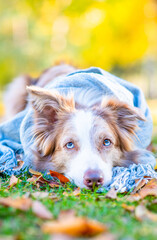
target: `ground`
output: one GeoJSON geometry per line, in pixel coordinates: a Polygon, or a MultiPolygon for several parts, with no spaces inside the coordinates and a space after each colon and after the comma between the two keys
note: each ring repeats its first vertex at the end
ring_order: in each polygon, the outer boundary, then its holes
{"type": "MultiPolygon", "coordinates": [[[[71,237],[62,236],[62,238],[58,235],[48,234],[43,231],[43,224],[48,221],[31,207],[19,209],[17,206],[5,206],[1,202],[5,198],[15,199],[23,197],[33,202],[37,201],[43,204],[51,215],[50,219],[57,220],[63,210],[71,210],[78,216],[84,216],[90,219],[94,219],[104,224],[107,228],[104,233],[89,239],[103,239],[110,240],[114,239],[129,240],[137,239],[138,240],[156,240],[157,232],[157,192],[155,196],[148,196],[140,200],[131,202],[127,199],[128,193],[119,194],[115,199],[111,198],[106,198],[106,193],[96,193],[96,189],[94,192],[85,190],[79,190],[77,194],[74,194],[75,187],[69,183],[63,185],[59,185],[59,187],[50,187],[49,183],[40,184],[28,180],[33,176],[28,173],[23,175],[19,176],[16,184],[10,184],[10,177],[4,176],[0,178],[0,240],[24,240],[45,239],[43,240],[51,239],[71,239],[71,237]],[[145,206],[146,213],[142,212],[138,212],[141,206],[145,206]]],[[[157,141],[156,133],[153,134],[153,143],[154,149],[156,149],[157,141]]],[[[83,235],[77,239],[85,239],[85,235],[83,235]]]]}
{"type": "MultiPolygon", "coordinates": [[[[75,211],[77,216],[85,216],[89,218],[97,220],[102,223],[104,223],[108,230],[106,237],[101,239],[130,239],[128,240],[134,239],[138,240],[145,239],[155,240],[157,235],[156,222],[157,219],[139,219],[139,218],[133,209],[142,204],[156,216],[157,216],[157,206],[156,201],[157,197],[149,196],[139,201],[131,202],[126,199],[127,193],[120,194],[114,199],[105,198],[106,193],[100,194],[91,191],[83,190],[77,194],[73,194],[74,190],[74,186],[68,183],[64,187],[60,185],[59,188],[53,188],[46,184],[39,185],[29,181],[30,175],[27,174],[18,178],[18,183],[14,186],[10,186],[8,177],[1,179],[0,200],[4,198],[10,197],[14,199],[23,197],[28,198],[34,201],[39,200],[47,209],[52,215],[53,220],[57,219],[62,210],[70,210],[75,211]],[[128,206],[132,206],[130,210],[128,206]],[[111,235],[107,236],[109,232],[111,235]]],[[[4,206],[0,204],[0,239],[18,239],[22,240],[27,239],[27,240],[42,239],[53,239],[52,235],[45,234],[42,230],[43,223],[47,221],[37,214],[31,208],[19,210],[14,206],[10,207],[4,206]]],[[[84,237],[76,239],[85,239],[84,237]]],[[[61,238],[64,239],[71,239],[69,238],[61,238]]]]}

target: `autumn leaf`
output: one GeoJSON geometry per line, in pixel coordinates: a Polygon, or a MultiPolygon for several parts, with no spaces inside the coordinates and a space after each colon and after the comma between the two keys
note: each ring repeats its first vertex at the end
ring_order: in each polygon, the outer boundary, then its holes
{"type": "Polygon", "coordinates": [[[143,198],[149,195],[157,196],[157,179],[152,179],[139,191],[139,195],[142,197],[140,198],[143,198]]]}
{"type": "Polygon", "coordinates": [[[124,203],[123,202],[122,206],[124,209],[130,212],[134,212],[135,208],[136,207],[132,205],[128,205],[124,203]]]}
{"type": "Polygon", "coordinates": [[[52,219],[52,215],[50,211],[40,202],[38,201],[33,201],[32,206],[32,210],[34,214],[38,217],[42,219],[48,220],[52,219]]]}
{"type": "Polygon", "coordinates": [[[81,192],[81,189],[79,187],[77,188],[72,192],[68,193],[69,192],[64,192],[63,195],[66,196],[79,196],[81,192]]]}
{"type": "Polygon", "coordinates": [[[37,176],[41,176],[43,174],[40,172],[36,171],[32,169],[29,169],[29,172],[34,175],[37,176]]]}
{"type": "Polygon", "coordinates": [[[66,183],[71,181],[66,177],[60,173],[50,170],[50,175],[53,177],[55,177],[59,179],[61,183],[66,183]]]}
{"type": "Polygon", "coordinates": [[[75,190],[72,194],[72,195],[77,196],[79,196],[81,192],[81,190],[79,186],[76,190],[75,188],[75,190]]]}
{"type": "Polygon", "coordinates": [[[140,205],[136,207],[135,210],[135,217],[138,218],[136,219],[140,221],[149,220],[156,222],[157,222],[157,214],[150,211],[143,205],[140,205]]]}
{"type": "Polygon", "coordinates": [[[32,200],[28,198],[19,198],[13,199],[9,197],[7,198],[0,198],[0,205],[2,205],[8,207],[12,207],[16,209],[19,209],[23,211],[27,211],[29,208],[30,210],[30,208],[32,204],[32,200]]]}
{"type": "Polygon", "coordinates": [[[9,197],[7,198],[0,198],[0,205],[7,206],[5,207],[10,207],[24,211],[26,211],[30,209],[32,206],[32,212],[38,217],[42,219],[48,220],[52,219],[52,215],[51,213],[41,202],[37,201],[33,201],[29,198],[23,198],[25,197],[13,199],[9,197]]]}
{"type": "MultiPolygon", "coordinates": [[[[143,187],[144,187],[144,186],[148,181],[148,180],[144,178],[145,179],[141,179],[143,180],[139,182],[139,183],[134,189],[132,193],[133,194],[137,192],[143,187]]],[[[138,179],[134,181],[136,182],[134,183],[138,183],[139,179],[138,179]]]]}
{"type": "Polygon", "coordinates": [[[48,182],[48,185],[53,188],[56,187],[58,188],[59,187],[59,183],[53,181],[49,181],[51,182],[48,182]]]}
{"type": "Polygon", "coordinates": [[[131,194],[131,195],[127,197],[127,200],[130,201],[139,201],[141,199],[145,198],[145,197],[150,195],[155,196],[157,196],[157,179],[151,179],[148,183],[144,185],[144,187],[139,190],[138,193],[131,194]]]}
{"type": "Polygon", "coordinates": [[[33,176],[32,177],[27,179],[27,181],[32,183],[36,183],[37,179],[37,177],[35,175],[33,176]]]}
{"type": "Polygon", "coordinates": [[[12,168],[14,169],[12,170],[20,170],[24,164],[24,161],[20,160],[17,160],[17,166],[12,168]]]}
{"type": "Polygon", "coordinates": [[[30,194],[35,198],[38,198],[43,199],[49,196],[49,192],[46,192],[38,191],[30,194]]]}
{"type": "Polygon", "coordinates": [[[111,188],[107,193],[105,196],[105,198],[113,199],[117,199],[117,191],[113,188],[111,188]]]}
{"type": "Polygon", "coordinates": [[[133,194],[132,194],[128,196],[126,196],[126,200],[131,202],[138,201],[141,199],[140,195],[137,193],[133,194]]]}
{"type": "Polygon", "coordinates": [[[103,224],[94,220],[89,219],[85,217],[69,217],[64,220],[52,221],[44,223],[42,227],[42,231],[47,234],[51,234],[56,233],[66,234],[75,237],[82,237],[86,236],[90,237],[103,232],[107,231],[107,227],[103,224]]]}
{"type": "Polygon", "coordinates": [[[53,188],[54,187],[59,187],[59,183],[55,182],[51,180],[47,180],[42,177],[42,175],[33,175],[32,177],[27,179],[27,181],[31,182],[35,185],[39,184],[42,185],[46,183],[51,187],[53,188]]]}
{"type": "Polygon", "coordinates": [[[12,188],[14,186],[19,182],[22,181],[15,176],[13,174],[10,179],[8,188],[12,188]]]}

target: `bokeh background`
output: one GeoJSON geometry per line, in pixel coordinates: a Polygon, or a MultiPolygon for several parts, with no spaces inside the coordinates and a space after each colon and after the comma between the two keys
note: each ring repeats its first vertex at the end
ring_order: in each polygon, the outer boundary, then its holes
{"type": "Polygon", "coordinates": [[[151,108],[155,125],[157,125],[157,101],[154,99],[157,98],[157,0],[0,0],[0,81],[1,93],[4,89],[6,84],[10,82],[14,77],[23,74],[28,73],[32,76],[36,77],[46,68],[58,62],[66,62],[74,65],[80,68],[86,68],[92,66],[98,66],[140,86],[143,90],[151,108]]]}

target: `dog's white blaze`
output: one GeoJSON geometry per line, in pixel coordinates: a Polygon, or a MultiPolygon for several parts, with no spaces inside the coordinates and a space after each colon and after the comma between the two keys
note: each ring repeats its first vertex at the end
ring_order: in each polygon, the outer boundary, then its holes
{"type": "Polygon", "coordinates": [[[91,147],[89,139],[90,138],[90,134],[92,127],[92,126],[94,122],[94,117],[92,113],[93,112],[88,111],[86,112],[82,110],[81,110],[77,112],[72,120],[72,123],[74,127],[75,131],[76,134],[79,139],[79,140],[81,147],[91,147]]]}
{"type": "Polygon", "coordinates": [[[75,115],[72,120],[72,124],[75,130],[75,132],[79,140],[79,147],[80,147],[79,151],[76,155],[76,156],[71,162],[69,168],[69,170],[66,175],[72,179],[74,180],[75,184],[81,187],[86,187],[83,182],[85,172],[89,169],[101,169],[104,175],[105,184],[107,180],[109,181],[111,180],[112,172],[111,170],[112,168],[109,163],[104,162],[101,157],[100,154],[94,145],[93,137],[92,134],[92,130],[94,123],[94,119],[95,117],[92,112],[80,110],[75,115]]]}

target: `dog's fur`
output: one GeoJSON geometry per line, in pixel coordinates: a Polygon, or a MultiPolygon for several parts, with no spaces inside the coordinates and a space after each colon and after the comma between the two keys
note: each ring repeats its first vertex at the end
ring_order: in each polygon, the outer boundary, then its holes
{"type": "MultiPolygon", "coordinates": [[[[100,103],[97,102],[93,105],[88,104],[86,106],[76,99],[74,100],[73,94],[66,96],[61,95],[55,90],[48,90],[41,88],[51,80],[56,77],[55,73],[57,68],[58,74],[63,76],[68,73],[75,70],[73,67],[64,65],[51,68],[35,81],[36,86],[32,86],[26,87],[30,97],[30,101],[34,110],[34,137],[37,150],[35,153],[36,159],[33,163],[35,169],[41,171],[52,169],[64,174],[75,182],[75,184],[81,187],[89,187],[84,180],[86,173],[91,169],[98,171],[100,170],[103,177],[102,185],[110,181],[112,176],[112,166],[127,166],[135,162],[136,164],[138,161],[138,152],[134,150],[133,140],[137,126],[137,120],[144,120],[144,118],[138,110],[116,99],[106,98],[104,97],[100,103]],[[108,147],[104,143],[105,138],[110,143],[108,147]],[[67,147],[68,143],[73,144],[71,148],[67,147]]],[[[22,95],[25,99],[26,93],[22,95]]]]}

